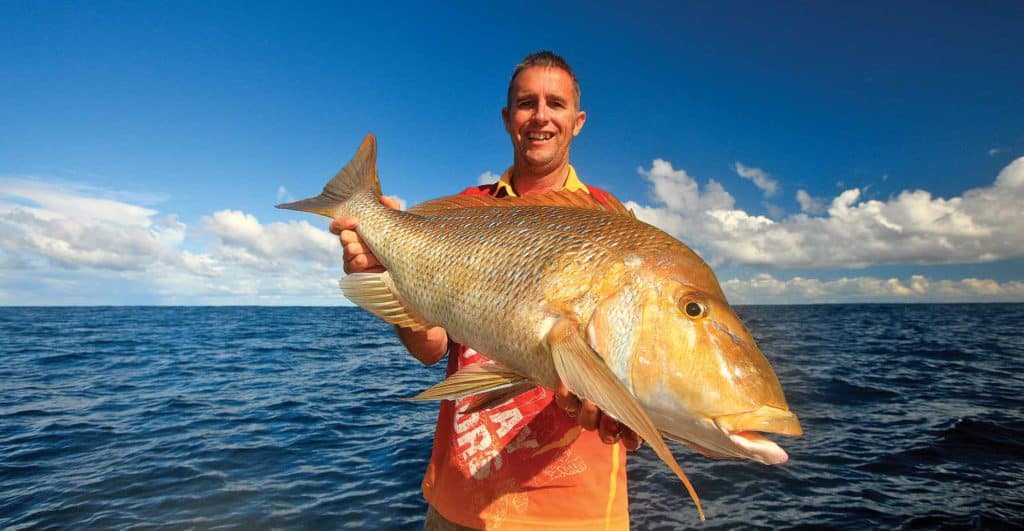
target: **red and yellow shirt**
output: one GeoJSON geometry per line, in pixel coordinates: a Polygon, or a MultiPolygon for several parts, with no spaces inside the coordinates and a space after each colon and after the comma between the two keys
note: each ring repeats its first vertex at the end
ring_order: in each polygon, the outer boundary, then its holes
{"type": "MultiPolygon", "coordinates": [[[[625,450],[621,443],[608,445],[601,442],[596,432],[582,431],[576,418],[569,417],[554,403],[552,391],[537,387],[495,407],[470,414],[460,414],[468,399],[443,402],[440,409],[431,458],[422,485],[425,498],[444,518],[463,526],[492,529],[628,529],[625,450]]],[[[465,366],[489,361],[485,356],[463,345],[451,344],[449,352],[447,371],[449,375],[465,366]]],[[[462,195],[515,196],[508,170],[498,183],[466,189],[462,195]]],[[[584,185],[570,166],[565,190],[587,192],[604,204],[610,196],[602,190],[584,185]]]]}

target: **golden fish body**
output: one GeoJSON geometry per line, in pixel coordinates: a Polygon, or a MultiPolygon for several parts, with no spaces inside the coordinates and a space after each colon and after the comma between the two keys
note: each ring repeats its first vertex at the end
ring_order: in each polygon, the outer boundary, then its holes
{"type": "Polygon", "coordinates": [[[775,374],[750,335],[729,306],[710,267],[689,248],[663,231],[634,219],[621,205],[604,206],[582,194],[562,193],[502,199],[474,196],[442,198],[401,213],[379,204],[374,139],[369,135],[353,160],[315,198],[280,206],[334,217],[347,214],[358,219],[360,235],[388,272],[350,275],[341,281],[347,297],[393,324],[418,328],[442,325],[451,339],[484,353],[498,365],[470,367],[418,396],[422,399],[449,399],[478,394],[492,404],[534,385],[552,388],[560,378],[574,393],[591,400],[642,436],[687,486],[703,518],[697,496],[661,436],[681,441],[709,457],[749,458],[769,465],[786,461],[786,452],[757,432],[800,435],[799,422],[789,410],[775,374]]]}

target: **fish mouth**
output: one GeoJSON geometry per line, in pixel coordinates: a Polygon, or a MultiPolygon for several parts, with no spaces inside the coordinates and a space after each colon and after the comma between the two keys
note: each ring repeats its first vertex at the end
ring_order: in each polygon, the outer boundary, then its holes
{"type": "Polygon", "coordinates": [[[796,415],[789,410],[770,406],[762,406],[753,411],[714,417],[713,422],[746,457],[770,465],[785,463],[789,458],[787,452],[761,433],[771,433],[787,436],[800,436],[803,432],[796,415]]]}

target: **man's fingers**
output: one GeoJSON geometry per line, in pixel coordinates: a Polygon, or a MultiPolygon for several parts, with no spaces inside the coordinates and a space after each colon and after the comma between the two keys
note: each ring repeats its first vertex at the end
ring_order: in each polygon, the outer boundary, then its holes
{"type": "Polygon", "coordinates": [[[621,437],[623,444],[628,451],[635,451],[639,449],[643,442],[641,438],[637,434],[627,427],[622,426],[621,437]]]}
{"type": "Polygon", "coordinates": [[[554,398],[557,405],[571,417],[576,417],[579,412],[581,404],[579,399],[575,395],[571,393],[566,385],[559,380],[556,385],[554,391],[554,398]]]}
{"type": "Polygon", "coordinates": [[[385,196],[381,196],[380,201],[382,204],[392,209],[399,210],[401,205],[399,200],[395,197],[385,196]]]}
{"type": "Polygon", "coordinates": [[[592,402],[588,400],[583,400],[580,409],[579,418],[580,424],[584,429],[592,431],[598,427],[601,414],[600,409],[592,402]]]}
{"type": "Polygon", "coordinates": [[[348,274],[367,271],[382,267],[377,259],[371,254],[358,254],[345,261],[344,266],[344,271],[348,274]]]}
{"type": "Polygon", "coordinates": [[[368,246],[360,240],[359,241],[346,243],[343,246],[343,250],[346,256],[354,257],[358,255],[368,254],[372,254],[372,253],[368,246]]]}
{"type": "Polygon", "coordinates": [[[339,234],[343,231],[354,231],[357,225],[355,218],[344,216],[336,218],[331,222],[329,229],[333,234],[339,234]]]}
{"type": "Polygon", "coordinates": [[[341,231],[339,237],[342,244],[346,245],[350,243],[360,242],[362,241],[357,232],[353,230],[346,229],[341,231]]]}
{"type": "Polygon", "coordinates": [[[618,440],[621,434],[622,427],[618,422],[608,415],[602,414],[599,421],[599,435],[602,441],[607,444],[611,444],[618,440]]]}

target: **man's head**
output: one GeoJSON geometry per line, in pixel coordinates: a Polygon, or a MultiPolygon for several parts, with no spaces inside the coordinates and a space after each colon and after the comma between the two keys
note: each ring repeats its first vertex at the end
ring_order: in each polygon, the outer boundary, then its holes
{"type": "Polygon", "coordinates": [[[514,146],[516,173],[522,175],[526,174],[540,176],[556,171],[568,163],[569,148],[573,139],[583,127],[587,115],[579,109],[580,93],[578,82],[565,60],[551,52],[543,51],[529,55],[515,69],[509,84],[507,105],[502,111],[503,121],[514,146]]]}
{"type": "Polygon", "coordinates": [[[581,108],[581,92],[579,83],[570,65],[560,56],[548,50],[542,50],[528,55],[515,67],[508,85],[507,94],[507,107],[512,106],[512,90],[517,77],[523,70],[533,67],[551,67],[563,70],[572,79],[575,95],[575,103],[577,110],[581,108]]]}

